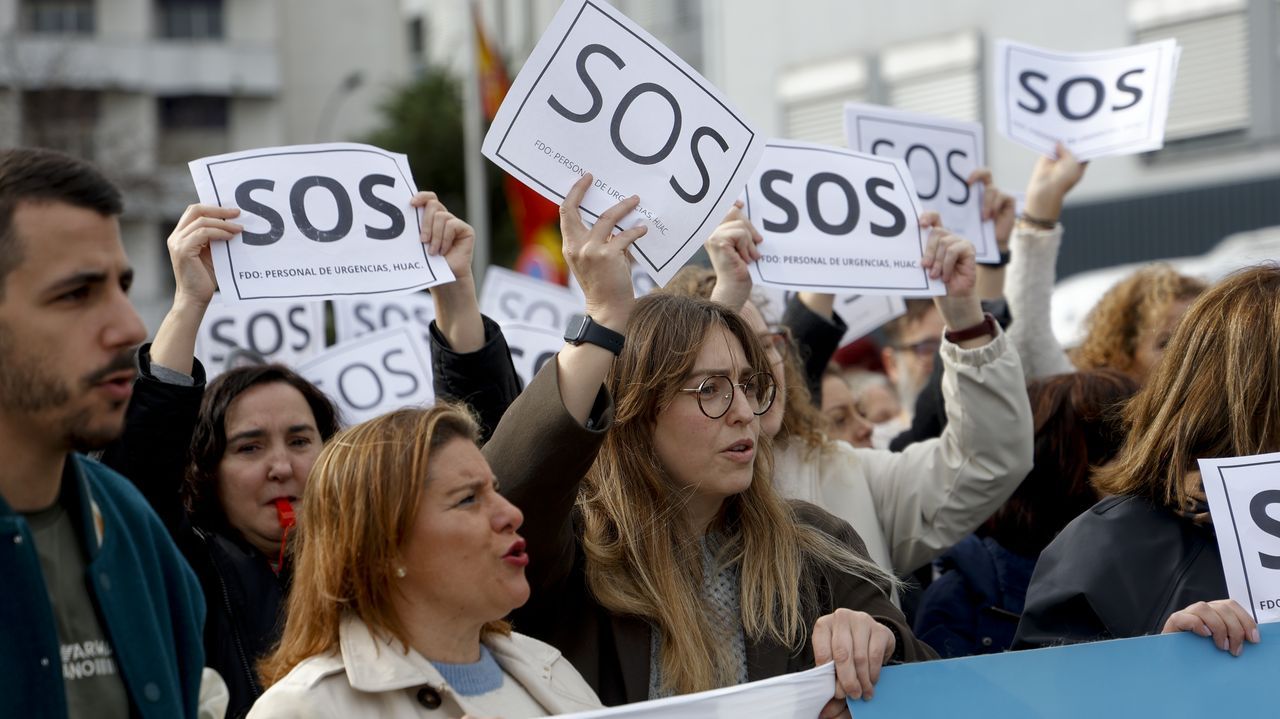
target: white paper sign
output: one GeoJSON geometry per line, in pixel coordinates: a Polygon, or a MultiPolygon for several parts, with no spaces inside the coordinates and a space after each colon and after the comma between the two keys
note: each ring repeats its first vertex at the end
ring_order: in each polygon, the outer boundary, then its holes
{"type": "Polygon", "coordinates": [[[781,675],[758,681],[702,692],[629,704],[605,709],[562,715],[561,719],[696,719],[740,717],[756,717],[772,719],[814,719],[834,694],[835,682],[834,664],[828,663],[803,672],[781,675]]]}
{"type": "Polygon", "coordinates": [[[525,386],[529,385],[533,378],[546,362],[551,361],[564,345],[564,330],[554,330],[544,327],[515,324],[503,324],[502,330],[509,347],[515,370],[522,380],[525,386]]]}
{"type": "Polygon", "coordinates": [[[910,172],[900,159],[875,157],[839,148],[782,140],[771,140],[744,194],[746,213],[765,240],[757,246],[763,257],[752,265],[757,284],[818,292],[928,296],[945,294],[944,284],[928,277],[920,262],[928,236],[918,227],[921,210],[910,172]]]}
{"type": "Polygon", "coordinates": [[[298,372],[326,392],[339,408],[345,424],[356,424],[402,407],[428,405],[434,400],[429,349],[414,330],[402,326],[364,335],[358,339],[335,346],[298,368],[298,372]]]}
{"type": "Polygon", "coordinates": [[[1108,155],[1131,154],[1161,149],[1180,49],[1172,38],[1158,42],[1099,52],[1070,53],[1051,51],[1007,40],[996,40],[994,81],[997,129],[1008,138],[1047,155],[1053,155],[1055,141],[1062,141],[1081,161],[1108,155]]]}
{"type": "Polygon", "coordinates": [[[999,258],[994,222],[982,219],[984,184],[967,185],[966,179],[975,169],[986,166],[983,126],[979,123],[958,121],[925,114],[908,112],[875,105],[845,103],[845,135],[850,149],[878,156],[903,159],[911,172],[920,201],[925,210],[939,212],[944,227],[974,243],[978,262],[996,262],[999,258]]]}
{"type": "Polygon", "coordinates": [[[294,366],[320,353],[325,347],[325,320],[323,303],[302,301],[283,303],[224,303],[220,293],[215,295],[206,312],[197,336],[195,353],[205,367],[207,379],[211,379],[226,370],[228,358],[233,359],[238,350],[245,350],[268,361],[294,366]]]}
{"type": "Polygon", "coordinates": [[[420,214],[408,202],[416,191],[405,156],[365,145],[336,143],[271,148],[227,154],[191,161],[190,168],[201,203],[242,209],[237,220],[246,230],[228,242],[212,242],[213,260],[220,288],[229,301],[260,299],[327,298],[406,293],[454,280],[444,258],[429,256],[420,241],[420,214]]]}
{"type": "Polygon", "coordinates": [[[1208,499],[1230,597],[1251,613],[1257,623],[1280,621],[1280,452],[1255,456],[1223,459],[1199,459],[1204,490],[1208,499]]]}
{"type": "Polygon", "coordinates": [[[584,173],[591,172],[596,182],[581,204],[584,220],[591,221],[621,200],[638,194],[641,206],[617,225],[618,230],[645,223],[650,230],[632,247],[632,254],[658,283],[664,285],[697,250],[730,207],[756,163],[763,144],[758,134],[707,80],[641,28],[606,3],[593,0],[566,0],[529,56],[501,106],[482,146],[485,157],[557,204],[584,173]]]}
{"type": "Polygon", "coordinates": [[[428,293],[414,293],[406,295],[361,298],[353,300],[334,300],[333,305],[336,342],[340,344],[386,328],[408,326],[418,332],[423,342],[430,347],[429,327],[435,316],[434,301],[428,293]]]}
{"type": "MultiPolygon", "coordinates": [[[[906,313],[905,301],[900,297],[884,295],[838,295],[834,302],[834,309],[848,327],[839,344],[843,346],[871,333],[886,323],[906,313]]],[[[770,287],[761,287],[753,289],[753,296],[759,295],[767,305],[759,308],[768,322],[780,322],[787,304],[796,292],[770,287]]]]}
{"type": "Polygon", "coordinates": [[[490,266],[486,269],[483,288],[480,298],[480,311],[502,325],[515,324],[543,327],[556,331],[562,336],[572,316],[584,311],[583,301],[569,288],[499,267],[490,266]]]}

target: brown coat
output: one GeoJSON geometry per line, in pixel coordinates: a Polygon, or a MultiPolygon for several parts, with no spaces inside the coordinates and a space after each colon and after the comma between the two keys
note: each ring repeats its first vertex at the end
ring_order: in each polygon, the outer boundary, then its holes
{"type": "MultiPolygon", "coordinates": [[[[650,627],[644,619],[614,614],[596,602],[587,586],[578,515],[574,508],[580,483],[592,464],[612,419],[612,402],[603,388],[586,428],[571,417],[560,400],[557,363],[549,362],[508,410],[484,451],[506,496],[523,511],[525,520],[520,532],[528,541],[531,600],[511,617],[517,630],[558,647],[608,706],[648,699],[650,659],[650,627]]],[[[904,617],[878,586],[820,567],[806,573],[807,580],[816,582],[821,604],[807,620],[810,627],[817,618],[842,607],[866,612],[895,631],[898,640],[894,660],[907,662],[937,657],[935,653],[912,635],[904,617]]],[[[813,652],[809,640],[798,652],[768,639],[754,642],[747,638],[747,677],[753,681],[813,667],[813,652]]],[[[824,530],[866,557],[865,545],[849,525],[807,502],[793,502],[799,520],[824,530]]]]}

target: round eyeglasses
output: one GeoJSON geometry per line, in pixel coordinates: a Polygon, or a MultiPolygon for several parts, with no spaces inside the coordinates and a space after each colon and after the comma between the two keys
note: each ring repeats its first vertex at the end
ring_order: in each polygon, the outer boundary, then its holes
{"type": "Polygon", "coordinates": [[[767,412],[775,399],[777,388],[773,375],[764,371],[749,376],[743,383],[733,383],[730,377],[723,375],[709,375],[695,388],[683,388],[681,392],[695,394],[701,412],[710,419],[718,419],[726,414],[733,402],[736,390],[741,390],[754,415],[758,416],[767,412]]]}

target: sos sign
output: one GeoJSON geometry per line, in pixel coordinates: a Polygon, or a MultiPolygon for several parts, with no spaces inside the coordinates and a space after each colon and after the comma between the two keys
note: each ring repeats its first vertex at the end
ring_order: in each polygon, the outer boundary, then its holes
{"type": "Polygon", "coordinates": [[[571,0],[563,4],[514,82],[485,139],[483,153],[508,172],[558,204],[580,176],[591,171],[596,181],[581,204],[584,216],[592,219],[633,193],[641,198],[640,207],[618,224],[620,229],[646,223],[650,231],[634,245],[632,255],[659,284],[663,284],[701,247],[702,241],[732,204],[763,146],[757,133],[703,77],[637,25],[605,3],[571,0]]]}
{"type": "Polygon", "coordinates": [[[340,409],[346,424],[358,423],[402,407],[431,404],[434,398],[429,351],[415,332],[406,327],[397,327],[369,334],[355,340],[337,345],[298,368],[299,373],[325,391],[340,409]]]}
{"type": "Polygon", "coordinates": [[[223,372],[229,357],[237,350],[246,350],[269,361],[295,366],[323,351],[325,344],[325,320],[323,303],[306,302],[276,303],[225,304],[218,294],[208,308],[197,336],[196,355],[205,366],[207,376],[211,378],[223,372]]]}
{"type": "Polygon", "coordinates": [[[882,157],[902,159],[909,168],[924,210],[938,211],[945,227],[974,243],[978,261],[996,261],[1000,257],[993,222],[982,220],[982,185],[970,186],[966,180],[973,170],[986,165],[982,126],[978,123],[958,121],[871,105],[848,103],[845,107],[845,130],[850,149],[882,157]]]}
{"type": "Polygon", "coordinates": [[[1173,39],[1101,52],[1061,53],[1003,40],[996,41],[996,95],[997,123],[1000,131],[1011,139],[1046,154],[1053,154],[1055,141],[1061,141],[1081,159],[1149,151],[1161,147],[1180,49],[1173,39]]]}
{"type": "Polygon", "coordinates": [[[335,144],[276,148],[225,155],[191,162],[191,168],[202,203],[239,208],[243,233],[230,241],[211,245],[220,288],[231,300],[297,298],[315,299],[410,292],[454,279],[442,257],[429,257],[419,239],[418,212],[408,204],[415,190],[404,156],[363,145],[335,144]]]}
{"type": "Polygon", "coordinates": [[[563,333],[573,314],[583,312],[583,300],[568,288],[495,266],[486,269],[483,288],[480,298],[480,308],[483,313],[505,327],[510,324],[540,327],[563,333]]]}
{"type": "Polygon", "coordinates": [[[1203,487],[1208,499],[1229,596],[1251,612],[1259,623],[1280,620],[1280,549],[1280,452],[1249,457],[1199,460],[1203,487]]]}
{"type": "Polygon", "coordinates": [[[430,347],[430,324],[435,318],[434,303],[431,296],[422,292],[392,297],[373,297],[333,302],[336,341],[340,344],[383,329],[406,326],[417,332],[426,346],[430,347]]]}
{"type": "Polygon", "coordinates": [[[926,238],[918,226],[920,208],[911,175],[901,160],[874,157],[838,148],[787,141],[770,141],[744,194],[746,212],[765,240],[757,247],[763,256],[753,266],[758,283],[788,289],[840,293],[941,295],[942,284],[929,278],[919,264],[926,238]]]}
{"type": "Polygon", "coordinates": [[[564,345],[563,330],[553,330],[543,327],[510,324],[503,326],[503,333],[509,346],[514,367],[526,387],[548,361],[552,361],[558,352],[564,345]]]}

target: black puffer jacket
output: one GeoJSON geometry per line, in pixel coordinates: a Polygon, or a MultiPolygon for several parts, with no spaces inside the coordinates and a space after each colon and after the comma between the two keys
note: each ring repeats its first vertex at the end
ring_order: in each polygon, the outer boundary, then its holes
{"type": "Polygon", "coordinates": [[[1021,649],[1059,644],[1141,636],[1159,633],[1169,615],[1196,602],[1228,598],[1217,540],[1211,524],[1199,524],[1170,510],[1137,497],[1114,497],[1105,499],[1071,522],[1041,554],[1027,593],[1025,606],[1012,648],[1021,649]]]}
{"type": "Polygon", "coordinates": [[[195,385],[188,387],[162,382],[151,373],[147,344],[139,350],[138,363],[140,371],[126,415],[124,435],[103,453],[102,461],[133,481],[168,528],[174,540],[199,579],[207,607],[204,639],[207,665],[219,672],[229,688],[230,702],[226,716],[231,719],[244,716],[261,692],[255,666],[279,637],[284,602],[291,573],[287,565],[278,576],[263,554],[246,543],[239,533],[227,526],[193,526],[181,498],[180,491],[193,433],[205,387],[205,372],[197,360],[193,370],[195,385]]]}

